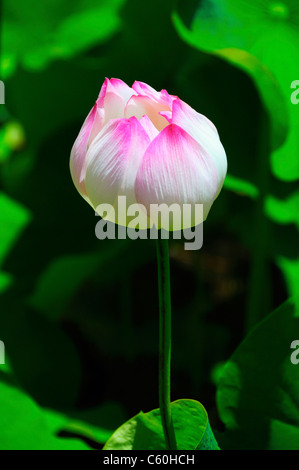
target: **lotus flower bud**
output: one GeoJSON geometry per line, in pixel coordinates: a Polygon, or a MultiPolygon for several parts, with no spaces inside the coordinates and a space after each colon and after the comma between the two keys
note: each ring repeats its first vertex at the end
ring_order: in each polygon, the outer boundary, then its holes
{"type": "Polygon", "coordinates": [[[139,207],[139,229],[154,226],[174,230],[191,227],[205,220],[212,205],[221,190],[227,170],[227,162],[226,155],[215,126],[204,116],[200,114],[176,96],[171,95],[165,90],[158,92],[145,83],[135,81],[131,88],[119,79],[105,79],[98,98],[83,125],[71,151],[70,166],[73,181],[78,191],[101,216],[121,225],[128,225],[139,207]],[[203,211],[200,219],[192,217],[186,222],[182,217],[174,218],[171,227],[156,219],[155,211],[151,211],[152,206],[158,207],[163,204],[170,208],[173,204],[184,211],[184,207],[193,208],[201,203],[203,211]],[[128,210],[125,215],[118,205],[120,197],[125,196],[128,210]]]}

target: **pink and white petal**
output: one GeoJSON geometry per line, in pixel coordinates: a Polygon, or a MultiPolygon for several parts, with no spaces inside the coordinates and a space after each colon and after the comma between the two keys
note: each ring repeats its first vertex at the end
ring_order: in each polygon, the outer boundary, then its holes
{"type": "Polygon", "coordinates": [[[187,104],[179,99],[173,101],[172,114],[172,123],[176,124],[186,131],[190,135],[204,148],[207,153],[213,160],[216,166],[217,170],[219,185],[217,195],[219,194],[225,178],[227,170],[227,161],[226,154],[221,142],[216,128],[212,122],[203,115],[197,112],[187,104]]]}
{"type": "Polygon", "coordinates": [[[122,97],[126,103],[130,99],[132,95],[136,95],[137,93],[130,87],[124,82],[122,80],[114,78],[110,78],[110,83],[114,89],[118,94],[122,96],[122,97]]]}
{"type": "Polygon", "coordinates": [[[118,79],[110,79],[106,78],[103,84],[96,103],[97,103],[98,109],[104,108],[104,125],[111,119],[118,119],[124,117],[124,110],[127,102],[134,93],[134,91],[129,87],[125,83],[118,79]]]}
{"type": "Polygon", "coordinates": [[[168,90],[162,89],[160,93],[160,100],[168,104],[168,105],[172,110],[172,105],[175,100],[179,98],[178,97],[173,95],[171,95],[166,91],[168,90]]]}
{"type": "Polygon", "coordinates": [[[171,110],[172,102],[178,97],[176,96],[171,95],[165,90],[157,91],[152,87],[146,83],[136,81],[136,82],[133,83],[132,87],[135,92],[139,95],[146,96],[151,99],[157,101],[157,102],[165,105],[166,104],[171,110]]]}
{"type": "MultiPolygon", "coordinates": [[[[137,174],[135,186],[135,192],[137,201],[145,206],[148,213],[152,213],[151,204],[166,204],[170,206],[177,203],[182,210],[183,204],[190,204],[194,210],[194,204],[203,204],[203,221],[206,217],[217,193],[218,181],[216,169],[213,160],[208,157],[205,151],[193,138],[177,125],[171,124],[164,129],[159,134],[151,143],[146,150],[137,174]]],[[[188,226],[182,226],[182,219],[174,219],[171,230],[177,230],[191,227],[192,223],[188,226]]],[[[152,222],[157,226],[157,219],[152,217],[152,222]]],[[[168,229],[168,226],[162,223],[162,227],[168,229]]]]}
{"type": "MultiPolygon", "coordinates": [[[[118,119],[109,122],[91,144],[88,151],[86,159],[86,173],[85,182],[87,194],[95,210],[101,204],[110,204],[116,211],[116,222],[122,225],[127,225],[128,220],[125,213],[118,213],[117,200],[118,196],[126,196],[126,203],[127,205],[136,203],[134,187],[137,172],[146,149],[150,142],[150,140],[145,130],[136,118],[128,119],[118,119]]],[[[147,219],[143,228],[147,226],[147,219]]]]}
{"type": "Polygon", "coordinates": [[[147,84],[143,82],[137,81],[135,81],[132,86],[132,89],[139,95],[146,96],[152,99],[159,101],[160,95],[161,94],[154,89],[154,88],[147,84]]]}
{"type": "Polygon", "coordinates": [[[172,123],[172,111],[163,111],[159,112],[160,115],[164,117],[165,117],[165,119],[169,122],[167,123],[172,123]]]}
{"type": "Polygon", "coordinates": [[[126,104],[123,98],[118,94],[113,91],[109,92],[107,92],[105,98],[104,103],[105,121],[105,125],[109,120],[114,119],[119,119],[124,118],[124,112],[126,104]]]}
{"type": "Polygon", "coordinates": [[[151,141],[159,134],[159,132],[147,115],[144,115],[139,121],[142,126],[147,133],[151,141]]]}
{"type": "Polygon", "coordinates": [[[98,107],[103,107],[104,105],[104,100],[106,95],[107,89],[109,85],[109,79],[106,77],[103,83],[99,94],[97,100],[96,104],[97,102],[98,107]]]}
{"type": "Polygon", "coordinates": [[[97,105],[97,109],[96,111],[92,128],[90,134],[87,146],[87,150],[94,139],[99,133],[101,131],[105,124],[105,112],[104,108],[99,108],[97,105]]]}
{"type": "Polygon", "coordinates": [[[72,178],[75,186],[81,195],[86,199],[86,192],[84,179],[85,175],[85,160],[89,138],[92,130],[96,115],[97,111],[97,105],[95,104],[85,120],[71,150],[70,163],[70,169],[72,178]]]}
{"type": "Polygon", "coordinates": [[[114,78],[110,79],[110,80],[106,77],[100,91],[97,101],[97,103],[99,107],[103,107],[105,98],[107,93],[112,92],[114,92],[118,94],[127,102],[132,95],[136,94],[133,89],[129,87],[126,83],[119,79],[114,78]]]}
{"type": "Polygon", "coordinates": [[[157,102],[153,100],[146,96],[137,95],[139,96],[132,96],[126,106],[125,111],[125,117],[128,118],[134,116],[140,119],[145,115],[147,115],[158,130],[160,131],[169,124],[165,117],[158,114],[162,111],[169,111],[168,105],[164,105],[157,102]]]}
{"type": "Polygon", "coordinates": [[[172,104],[172,102],[178,97],[168,94],[167,90],[163,89],[159,92],[157,91],[149,85],[145,83],[137,81],[136,80],[132,86],[132,87],[137,94],[138,92],[138,95],[146,96],[152,100],[156,101],[162,105],[167,105],[171,110],[172,104]]]}

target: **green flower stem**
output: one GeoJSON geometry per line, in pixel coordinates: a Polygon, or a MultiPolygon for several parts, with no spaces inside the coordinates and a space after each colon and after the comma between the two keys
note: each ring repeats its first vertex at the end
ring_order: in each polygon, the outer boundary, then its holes
{"type": "Polygon", "coordinates": [[[161,418],[165,439],[167,449],[172,450],[177,450],[175,435],[171,415],[170,385],[171,365],[171,306],[170,283],[170,273],[169,260],[168,239],[161,239],[160,234],[157,243],[158,278],[159,288],[159,403],[161,418]]]}
{"type": "Polygon", "coordinates": [[[257,162],[257,176],[260,193],[258,201],[257,201],[253,235],[253,247],[254,247],[252,259],[249,286],[245,327],[247,333],[262,319],[272,310],[271,300],[271,285],[268,258],[267,257],[268,245],[270,237],[269,230],[269,222],[265,213],[265,202],[270,190],[270,177],[271,173],[270,164],[270,138],[269,119],[266,111],[262,108],[259,120],[259,146],[257,162]]]}

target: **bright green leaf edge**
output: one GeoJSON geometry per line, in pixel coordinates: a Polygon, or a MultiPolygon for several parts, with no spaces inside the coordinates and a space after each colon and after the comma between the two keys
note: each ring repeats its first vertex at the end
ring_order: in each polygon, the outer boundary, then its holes
{"type": "Polygon", "coordinates": [[[175,28],[182,39],[192,47],[217,56],[237,67],[250,75],[254,81],[262,98],[272,120],[273,131],[271,136],[272,140],[272,149],[274,150],[280,147],[286,140],[289,129],[289,117],[284,97],[277,81],[268,68],[249,52],[245,50],[237,48],[232,48],[212,49],[201,44],[198,44],[197,38],[193,36],[193,34],[185,25],[176,11],[172,12],[172,20],[175,28]]]}
{"type": "MultiPolygon", "coordinates": [[[[195,400],[187,399],[181,399],[171,403],[171,407],[173,423],[176,436],[177,444],[179,450],[220,450],[210,427],[207,413],[203,405],[195,400]]],[[[159,408],[146,413],[141,412],[129,420],[116,430],[109,440],[106,443],[102,450],[166,450],[165,443],[159,408]]]]}

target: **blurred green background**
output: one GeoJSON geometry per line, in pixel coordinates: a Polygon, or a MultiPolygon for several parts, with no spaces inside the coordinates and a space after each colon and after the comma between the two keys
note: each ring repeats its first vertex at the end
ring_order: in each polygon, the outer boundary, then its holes
{"type": "Polygon", "coordinates": [[[157,0],[45,0],[9,1],[2,1],[0,78],[5,84],[5,105],[0,105],[0,337],[5,345],[5,364],[0,365],[0,449],[100,449],[112,432],[132,415],[158,407],[158,306],[155,249],[154,241],[109,240],[99,241],[95,236],[96,216],[74,189],[69,172],[69,153],[84,119],[95,101],[105,76],[120,78],[130,85],[136,80],[146,82],[158,90],[165,88],[214,121],[228,156],[228,174],[225,185],[204,226],[204,244],[200,252],[184,251],[183,243],[174,240],[170,243],[173,317],[172,399],[191,397],[203,403],[221,448],[299,449],[299,367],[290,362],[290,343],[299,338],[298,303],[293,299],[272,314],[281,303],[299,294],[299,106],[291,103],[291,83],[299,77],[299,8],[297,0],[274,2],[267,0],[191,0],[187,1],[157,0]]]}

